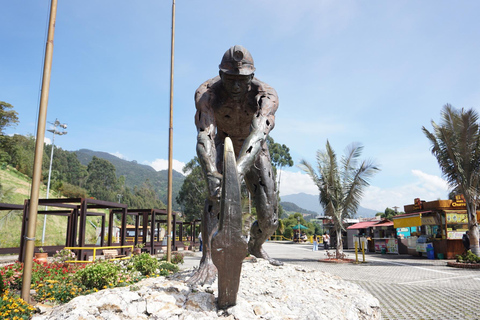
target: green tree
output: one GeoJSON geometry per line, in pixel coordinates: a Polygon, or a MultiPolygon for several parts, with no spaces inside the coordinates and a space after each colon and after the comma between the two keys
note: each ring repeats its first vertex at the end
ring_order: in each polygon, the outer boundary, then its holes
{"type": "Polygon", "coordinates": [[[18,113],[14,110],[13,109],[14,107],[10,104],[3,101],[0,101],[0,135],[3,135],[3,130],[7,127],[16,125],[18,122],[18,113]]]}
{"type": "Polygon", "coordinates": [[[301,169],[309,175],[318,188],[320,193],[319,198],[320,203],[326,215],[331,217],[336,231],[336,255],[338,259],[343,254],[343,248],[342,231],[346,229],[343,224],[343,220],[355,215],[361,199],[363,195],[363,190],[369,185],[368,179],[379,170],[376,164],[370,160],[358,161],[364,147],[354,142],[347,147],[345,155],[341,159],[341,163],[337,164],[337,157],[328,140],[327,141],[325,151],[317,151],[317,165],[318,173],[306,160],[302,160],[300,164],[301,169]]]}
{"type": "Polygon", "coordinates": [[[381,212],[376,213],[376,216],[380,216],[383,219],[391,219],[395,216],[401,214],[403,214],[403,212],[396,212],[396,211],[392,209],[387,207],[383,213],[381,212]]]}
{"type": "MultiPolygon", "coordinates": [[[[64,150],[55,146],[53,157],[52,166],[51,184],[55,187],[55,180],[62,182],[67,182],[75,186],[84,187],[88,173],[87,170],[87,166],[82,165],[78,159],[76,153],[67,151],[64,150]]],[[[48,155],[47,158],[48,165],[44,161],[43,171],[44,181],[46,181],[48,177],[50,159],[52,144],[48,145],[45,145],[45,153],[48,155]]],[[[62,186],[60,182],[59,187],[62,186]]]]}
{"type": "Polygon", "coordinates": [[[431,144],[431,152],[436,158],[444,177],[452,188],[457,192],[464,195],[468,217],[468,221],[471,249],[477,256],[480,255],[478,223],[477,218],[476,209],[479,198],[480,160],[480,134],[478,122],[479,114],[472,109],[468,110],[463,109],[459,110],[448,104],[443,107],[441,114],[442,123],[438,125],[432,119],[433,132],[429,132],[425,127],[421,127],[431,144]]]}
{"type": "Polygon", "coordinates": [[[266,141],[268,146],[272,164],[274,167],[274,172],[277,177],[277,170],[280,171],[278,175],[278,185],[280,184],[281,171],[283,167],[292,167],[294,163],[289,152],[289,148],[284,144],[283,145],[276,143],[272,137],[268,136],[266,141]]]}
{"type": "Polygon", "coordinates": [[[285,213],[280,203],[280,190],[281,172],[283,167],[292,167],[294,163],[291,156],[289,152],[289,148],[285,144],[281,145],[281,144],[275,142],[271,136],[267,136],[266,143],[267,143],[275,177],[277,184],[277,211],[279,217],[285,217],[285,213]]]}
{"type": "MultiPolygon", "coordinates": [[[[8,159],[7,163],[16,168],[20,172],[27,175],[27,176],[32,177],[33,173],[33,167],[35,144],[35,138],[31,136],[16,135],[10,136],[3,136],[1,143],[1,147],[8,155],[8,159]]],[[[43,167],[48,169],[48,157],[44,150],[43,159],[43,167]]]]}
{"type": "Polygon", "coordinates": [[[116,199],[116,192],[118,188],[117,178],[115,173],[116,169],[112,163],[104,159],[93,156],[92,161],[89,163],[87,168],[88,176],[86,183],[86,188],[91,196],[97,199],[106,201],[110,201],[114,202],[116,199]]]}
{"type": "Polygon", "coordinates": [[[195,219],[201,219],[203,210],[204,208],[205,200],[208,196],[208,192],[202,168],[196,156],[183,167],[183,172],[188,174],[184,181],[176,198],[177,203],[181,205],[187,221],[191,221],[195,219]]]}

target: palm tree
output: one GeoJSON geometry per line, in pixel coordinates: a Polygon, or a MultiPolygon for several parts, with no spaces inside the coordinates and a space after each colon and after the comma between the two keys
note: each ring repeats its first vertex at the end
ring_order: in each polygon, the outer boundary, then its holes
{"type": "Polygon", "coordinates": [[[468,217],[469,232],[472,252],[480,256],[478,223],[477,219],[476,208],[479,195],[480,153],[480,134],[478,122],[479,114],[472,109],[468,110],[457,110],[448,104],[443,107],[441,114],[442,122],[439,126],[432,119],[433,132],[429,132],[425,127],[421,128],[431,143],[431,152],[436,158],[444,176],[452,189],[464,195],[468,217]]]}
{"type": "Polygon", "coordinates": [[[365,188],[369,185],[368,179],[380,169],[370,160],[359,161],[363,147],[357,143],[353,143],[347,147],[345,155],[341,159],[341,165],[337,164],[337,157],[328,140],[326,146],[326,151],[317,151],[317,157],[318,174],[315,170],[307,161],[303,160],[300,163],[300,168],[310,176],[320,191],[319,198],[320,204],[323,208],[326,215],[332,218],[336,232],[336,254],[337,258],[341,257],[343,253],[343,248],[342,231],[345,230],[343,223],[344,219],[354,216],[357,210],[365,188]]]}

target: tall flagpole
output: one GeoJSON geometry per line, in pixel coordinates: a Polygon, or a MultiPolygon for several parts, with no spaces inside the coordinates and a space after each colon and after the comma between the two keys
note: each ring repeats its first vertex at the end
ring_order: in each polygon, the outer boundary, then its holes
{"type": "Polygon", "coordinates": [[[32,274],[33,258],[37,217],[39,195],[40,183],[42,174],[42,163],[48,102],[53,52],[53,45],[57,6],[57,0],[51,0],[50,16],[47,41],[46,45],[42,85],[37,129],[32,182],[28,218],[27,233],[24,239],[20,241],[26,241],[25,247],[23,280],[21,293],[22,299],[28,303],[30,302],[30,290],[32,274]]]}
{"type": "Polygon", "coordinates": [[[174,76],[174,51],[175,29],[175,0],[172,0],[172,20],[171,43],[171,57],[170,80],[170,112],[169,135],[169,143],[168,166],[168,191],[167,198],[168,196],[167,213],[167,261],[171,263],[172,239],[172,173],[172,166],[173,132],[173,98],[174,76]]]}

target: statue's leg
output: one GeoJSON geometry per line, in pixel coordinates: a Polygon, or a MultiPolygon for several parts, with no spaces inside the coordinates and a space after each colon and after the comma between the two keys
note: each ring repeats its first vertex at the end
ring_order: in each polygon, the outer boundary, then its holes
{"type": "Polygon", "coordinates": [[[194,285],[202,285],[207,283],[210,284],[215,280],[217,269],[213,263],[212,259],[211,240],[218,227],[218,216],[220,207],[218,202],[207,199],[205,203],[202,222],[202,235],[203,245],[202,258],[198,268],[195,273],[188,281],[189,284],[194,285]]]}
{"type": "Polygon", "coordinates": [[[278,226],[277,199],[275,181],[268,151],[265,147],[258,155],[252,168],[245,176],[245,181],[250,192],[255,199],[257,212],[257,220],[253,224],[250,231],[250,239],[248,245],[249,253],[258,258],[268,259],[272,265],[283,265],[283,263],[269,257],[262,247],[263,243],[274,233],[278,226]]]}

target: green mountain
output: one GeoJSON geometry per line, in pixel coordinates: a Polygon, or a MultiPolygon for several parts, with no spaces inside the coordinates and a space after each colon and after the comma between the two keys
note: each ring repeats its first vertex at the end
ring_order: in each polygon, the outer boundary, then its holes
{"type": "MultiPolygon", "coordinates": [[[[143,183],[147,183],[152,186],[161,201],[167,204],[168,170],[157,171],[150,166],[136,163],[138,161],[127,161],[106,152],[94,151],[87,149],[81,149],[75,152],[80,163],[87,166],[94,156],[104,159],[110,162],[115,166],[117,177],[124,176],[125,178],[125,186],[132,189],[136,186],[142,186],[143,183]]],[[[175,200],[182,185],[185,178],[182,174],[174,170],[172,172],[172,206],[173,210],[180,211],[181,209],[175,200]]]]}
{"type": "MultiPolygon", "coordinates": [[[[311,212],[312,211],[319,215],[323,215],[323,210],[319,204],[318,195],[313,195],[302,193],[297,194],[287,195],[281,197],[282,201],[280,203],[286,211],[284,204],[286,202],[295,203],[293,204],[301,205],[304,209],[303,210],[311,212]]],[[[366,208],[359,206],[357,212],[356,217],[374,217],[378,211],[366,208]]],[[[294,211],[297,212],[304,213],[304,211],[294,211]]]]}
{"type": "Polygon", "coordinates": [[[308,210],[300,207],[294,203],[292,202],[287,202],[281,201],[280,203],[284,211],[288,213],[288,214],[295,213],[301,213],[307,215],[311,215],[312,218],[315,218],[318,214],[317,212],[308,210]]]}

